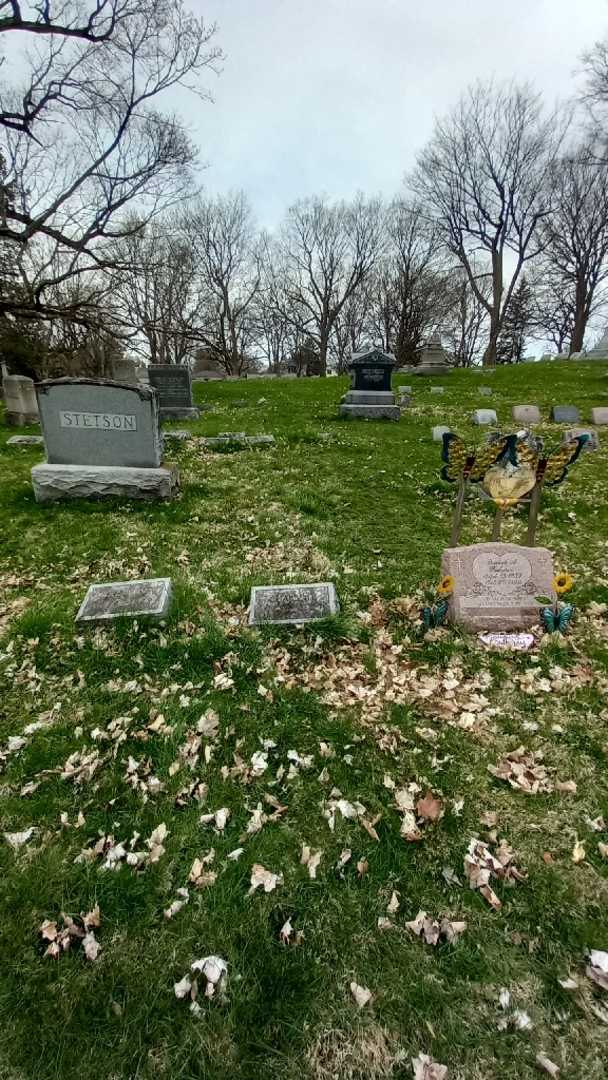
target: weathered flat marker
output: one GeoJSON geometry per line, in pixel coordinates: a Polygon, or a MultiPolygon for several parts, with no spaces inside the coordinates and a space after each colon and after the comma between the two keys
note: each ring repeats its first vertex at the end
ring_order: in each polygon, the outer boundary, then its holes
{"type": "Polygon", "coordinates": [[[7,445],[16,446],[36,445],[40,445],[44,443],[43,435],[17,435],[10,437],[7,441],[7,445]]]}
{"type": "Polygon", "coordinates": [[[163,619],[168,615],[172,597],[171,578],[166,578],[98,584],[90,586],[76,616],[76,623],[106,622],[121,617],[144,617],[152,619],[163,619]]]}
{"type": "Polygon", "coordinates": [[[249,625],[257,625],[269,623],[276,624],[299,624],[328,618],[338,613],[339,603],[334,584],[330,582],[323,583],[283,585],[279,586],[252,587],[249,611],[249,625]]]}

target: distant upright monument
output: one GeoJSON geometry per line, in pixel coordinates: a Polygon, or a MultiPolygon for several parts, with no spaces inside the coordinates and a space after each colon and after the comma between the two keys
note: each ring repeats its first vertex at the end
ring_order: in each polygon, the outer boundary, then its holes
{"type": "Polygon", "coordinates": [[[607,328],[601,338],[591,350],[586,354],[585,359],[592,360],[608,360],[608,328],[607,328]]]}
{"type": "Polygon", "coordinates": [[[411,374],[418,375],[431,375],[436,374],[441,375],[450,373],[452,369],[448,362],[447,356],[441,342],[441,338],[439,334],[432,334],[424,346],[422,350],[420,363],[411,369],[411,374]]]}

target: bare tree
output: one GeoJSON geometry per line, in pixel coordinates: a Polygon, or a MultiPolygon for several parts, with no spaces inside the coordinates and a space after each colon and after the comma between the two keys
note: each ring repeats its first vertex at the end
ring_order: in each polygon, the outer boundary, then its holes
{"type": "Polygon", "coordinates": [[[289,209],[279,237],[279,244],[287,278],[284,292],[285,314],[301,331],[313,339],[318,349],[320,372],[326,375],[329,345],[335,324],[346,302],[367,278],[381,250],[383,213],[379,200],[365,200],[361,195],[351,203],[342,202],[330,203],[326,198],[317,196],[297,202],[289,209]]]}
{"type": "Polygon", "coordinates": [[[478,298],[478,292],[482,291],[487,301],[491,288],[491,275],[476,272],[477,289],[473,290],[468,276],[463,267],[459,265],[450,269],[445,278],[445,292],[446,310],[442,320],[442,333],[454,358],[456,366],[471,367],[480,361],[483,350],[483,338],[487,324],[487,308],[478,298]]]}
{"type": "Polygon", "coordinates": [[[115,311],[124,329],[130,329],[131,349],[143,352],[152,364],[188,364],[202,339],[198,322],[199,299],[196,291],[194,257],[182,214],[173,212],[117,241],[115,255],[119,271],[112,275],[112,292],[115,311]]]}
{"type": "Polygon", "coordinates": [[[112,259],[116,239],[130,234],[134,216],[125,212],[136,200],[139,227],[189,191],[196,152],[177,117],[157,111],[157,98],[178,85],[198,92],[197,81],[203,69],[213,68],[221,53],[209,44],[215,31],[187,11],[179,0],[89,0],[89,8],[78,0],[20,4],[15,0],[0,0],[0,34],[18,35],[35,43],[27,55],[26,74],[0,83],[0,125],[5,163],[0,214],[0,237],[14,241],[25,252],[34,249],[35,274],[24,273],[25,284],[19,307],[0,297],[0,312],[44,317],[58,314],[45,299],[51,286],[104,268],[112,259]]]}
{"type": "Polygon", "coordinates": [[[594,147],[588,144],[573,150],[560,162],[552,180],[553,192],[553,212],[545,222],[546,255],[558,310],[569,311],[566,327],[570,353],[582,351],[587,325],[596,305],[604,301],[602,287],[608,279],[608,171],[605,164],[598,162],[594,147]]]}
{"type": "Polygon", "coordinates": [[[556,114],[544,117],[539,96],[529,86],[477,84],[470,88],[447,119],[437,121],[432,138],[420,156],[410,184],[424,202],[440,240],[464,267],[473,290],[488,314],[489,338],[482,362],[490,367],[496,363],[496,348],[505,311],[526,262],[539,254],[545,242],[540,226],[551,212],[551,190],[549,180],[564,131],[564,120],[556,114]],[[480,287],[473,265],[482,253],[491,266],[492,293],[487,298],[480,287]]]}
{"type": "Polygon", "coordinates": [[[187,229],[195,260],[196,272],[200,282],[201,308],[199,319],[204,342],[229,374],[240,374],[246,365],[254,328],[253,304],[260,287],[260,276],[255,228],[251,208],[243,192],[237,192],[200,201],[187,215],[187,229]]]}

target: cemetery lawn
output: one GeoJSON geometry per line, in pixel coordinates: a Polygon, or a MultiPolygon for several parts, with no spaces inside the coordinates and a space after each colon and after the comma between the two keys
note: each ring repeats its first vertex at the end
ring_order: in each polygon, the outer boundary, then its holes
{"type": "MultiPolygon", "coordinates": [[[[210,452],[194,441],[168,444],[166,457],[182,468],[182,496],[171,504],[34,504],[28,471],[43,458],[39,447],[11,448],[0,416],[0,764],[0,1077],[4,1080],[192,1080],[334,1080],[413,1076],[411,1060],[422,1052],[448,1067],[448,1080],[504,1080],[540,1076],[539,1052],[572,1080],[601,1080],[608,1060],[608,994],[587,973],[588,950],[608,950],[608,503],[608,431],[600,431],[600,451],[583,453],[564,484],[545,496],[538,536],[575,580],[576,621],[567,639],[545,639],[534,652],[510,657],[483,651],[476,638],[448,629],[422,636],[416,615],[425,591],[436,586],[454,495],[439,478],[439,446],[431,441],[430,426],[445,423],[473,442],[485,437],[467,421],[473,408],[496,408],[502,430],[512,430],[512,404],[575,404],[586,422],[591,407],[607,403],[608,364],[554,363],[446,376],[444,396],[431,396],[429,378],[396,378],[414,384],[415,404],[398,423],[339,420],[336,407],[346,379],[196,384],[194,396],[215,406],[190,427],[194,433],[274,433],[277,447],[210,452]],[[175,609],[162,627],[124,622],[111,629],[77,629],[73,618],[90,583],[168,575],[174,580],[175,609]],[[301,629],[247,628],[246,609],[252,585],[335,580],[342,610],[337,618],[301,629]],[[463,861],[473,837],[504,853],[509,844],[518,874],[489,881],[502,906],[497,910],[469,883],[463,861]],[[39,926],[90,912],[99,906],[98,958],[88,960],[78,939],[57,958],[45,956],[39,926]],[[197,1016],[173,991],[194,961],[213,954],[228,963],[227,991],[206,999],[200,978],[197,1016]],[[540,792],[528,795],[488,771],[518,746],[542,756],[540,792]],[[467,922],[457,939],[429,944],[406,926],[422,909],[433,919],[467,922]],[[279,876],[275,889],[248,894],[254,863],[279,876]],[[190,900],[169,919],[165,913],[187,885],[190,900]],[[360,1008],[351,991],[351,982],[373,994],[360,1008]],[[200,815],[229,810],[205,825],[200,815]],[[479,385],[492,385],[492,398],[478,395],[479,385]]],[[[466,506],[463,543],[490,539],[490,507],[473,491],[466,506]]],[[[509,518],[503,538],[524,541],[524,517],[509,518]]],[[[545,422],[539,429],[553,445],[564,428],[545,422]]]]}

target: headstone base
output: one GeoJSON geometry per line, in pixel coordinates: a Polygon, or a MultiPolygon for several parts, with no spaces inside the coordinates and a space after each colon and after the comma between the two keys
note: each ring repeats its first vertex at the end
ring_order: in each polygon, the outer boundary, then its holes
{"type": "Polygon", "coordinates": [[[452,370],[451,366],[445,365],[427,364],[423,363],[411,368],[410,374],[415,375],[442,375],[450,374],[452,370]]]}
{"type": "Polygon", "coordinates": [[[111,466],[57,465],[45,463],[32,468],[31,475],[36,503],[47,503],[65,499],[97,499],[112,497],[141,500],[167,500],[173,498],[179,488],[179,473],[176,467],[142,468],[111,466]]]}
{"type": "Polygon", "coordinates": [[[200,414],[200,409],[193,407],[161,407],[159,411],[160,419],[161,423],[174,420],[195,420],[199,418],[200,414]]]}
{"type": "Polygon", "coordinates": [[[368,404],[362,405],[340,404],[340,415],[351,419],[355,418],[376,419],[374,420],[386,419],[395,421],[399,421],[401,417],[401,412],[399,406],[395,405],[378,405],[368,404]]]}
{"type": "Polygon", "coordinates": [[[342,404],[359,405],[381,405],[386,404],[391,405],[395,404],[395,396],[393,392],[389,391],[364,391],[350,390],[341,399],[342,404]]]}

